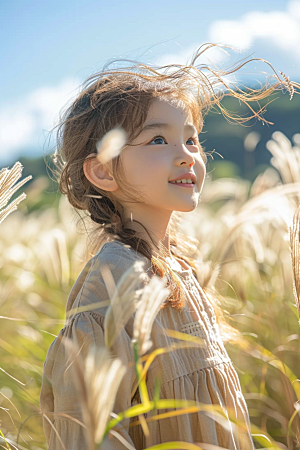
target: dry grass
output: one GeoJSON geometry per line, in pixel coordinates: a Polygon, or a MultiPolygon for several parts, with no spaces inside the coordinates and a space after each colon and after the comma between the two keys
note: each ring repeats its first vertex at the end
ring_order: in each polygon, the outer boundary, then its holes
{"type": "Polygon", "coordinates": [[[64,342],[69,355],[69,369],[71,376],[73,376],[82,408],[83,421],[85,426],[88,446],[88,450],[93,450],[102,442],[114,403],[116,394],[126,369],[118,358],[113,359],[106,348],[98,348],[91,346],[85,359],[82,358],[79,347],[70,339],[65,339],[64,342]]]}
{"type": "Polygon", "coordinates": [[[300,209],[299,206],[295,213],[293,219],[293,224],[290,229],[291,254],[293,270],[294,280],[293,286],[294,288],[294,295],[299,316],[300,318],[300,240],[300,209]]]}
{"type": "Polygon", "coordinates": [[[17,206],[20,202],[26,198],[26,195],[23,193],[10,204],[7,206],[8,202],[20,187],[24,185],[24,184],[33,177],[29,176],[19,182],[20,183],[15,184],[22,175],[23,167],[20,162],[16,162],[12,169],[4,168],[0,170],[0,224],[12,211],[16,210],[17,206]]]}
{"type": "MultiPolygon", "coordinates": [[[[271,436],[277,444],[277,448],[294,450],[299,434],[299,409],[296,402],[300,399],[299,317],[295,301],[299,303],[299,214],[298,210],[299,198],[300,149],[293,147],[281,133],[277,132],[268,147],[273,156],[272,163],[274,167],[258,177],[251,186],[248,181],[228,179],[213,181],[208,177],[204,186],[201,204],[194,213],[187,215],[181,230],[199,238],[201,257],[197,262],[198,272],[202,278],[201,282],[217,290],[222,296],[227,320],[241,332],[240,338],[229,343],[227,348],[238,372],[249,409],[252,424],[271,436]]],[[[1,317],[0,354],[1,367],[0,378],[0,428],[7,439],[19,443],[19,448],[46,449],[38,401],[43,364],[48,347],[64,323],[65,305],[68,293],[84,263],[83,259],[85,240],[76,234],[73,218],[65,199],[61,199],[58,210],[52,209],[27,215],[20,210],[11,215],[1,224],[0,243],[0,313],[1,317]]],[[[96,389],[98,385],[99,368],[91,364],[96,389]]],[[[118,316],[118,309],[112,307],[107,320],[114,321],[118,316]]],[[[124,291],[137,281],[128,278],[124,291]]],[[[108,341],[115,339],[119,329],[115,328],[112,336],[107,336],[108,341]]],[[[143,342],[147,346],[149,336],[146,327],[143,342]]],[[[104,430],[93,435],[96,442],[104,430]]],[[[115,298],[117,306],[122,298],[115,298]]],[[[28,191],[28,202],[32,200],[28,191]]],[[[258,446],[268,445],[261,442],[258,446]]]]}

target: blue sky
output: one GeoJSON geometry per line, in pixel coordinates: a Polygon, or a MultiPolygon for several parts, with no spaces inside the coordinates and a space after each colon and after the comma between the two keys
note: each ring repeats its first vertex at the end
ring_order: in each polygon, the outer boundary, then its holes
{"type": "MultiPolygon", "coordinates": [[[[26,1],[16,0],[12,1],[0,0],[0,37],[1,47],[0,96],[0,166],[11,164],[22,154],[37,156],[47,151],[47,131],[52,128],[59,111],[74,94],[78,85],[89,75],[102,67],[104,63],[113,58],[138,59],[147,63],[184,62],[196,47],[207,42],[213,42],[232,45],[238,48],[242,54],[237,53],[230,57],[230,64],[251,53],[255,57],[266,59],[278,70],[282,71],[295,80],[300,81],[300,1],[256,0],[250,2],[232,1],[171,0],[133,1],[80,1],[76,0],[26,1]]],[[[253,78],[259,79],[258,72],[265,70],[271,76],[271,70],[261,63],[246,68],[253,78]]],[[[208,56],[214,61],[219,61],[220,55],[212,51],[208,56]]]]}

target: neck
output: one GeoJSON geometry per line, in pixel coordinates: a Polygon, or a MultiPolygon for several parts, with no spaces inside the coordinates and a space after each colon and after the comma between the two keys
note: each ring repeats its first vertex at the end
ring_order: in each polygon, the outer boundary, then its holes
{"type": "Polygon", "coordinates": [[[136,205],[132,205],[132,207],[126,209],[125,216],[124,218],[127,222],[125,227],[135,230],[140,237],[149,243],[153,251],[165,256],[171,256],[170,249],[169,222],[171,217],[172,211],[160,211],[156,209],[153,211],[149,205],[142,205],[138,204],[139,210],[137,211],[136,205]],[[144,226],[152,237],[153,243],[148,234],[143,227],[144,226]],[[130,221],[132,217],[133,221],[130,221]]]}

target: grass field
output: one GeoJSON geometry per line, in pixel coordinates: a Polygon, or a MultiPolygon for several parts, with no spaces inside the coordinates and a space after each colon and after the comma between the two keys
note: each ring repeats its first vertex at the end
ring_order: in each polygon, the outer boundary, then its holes
{"type": "MultiPolygon", "coordinates": [[[[300,148],[292,148],[285,136],[277,132],[269,145],[273,166],[255,180],[253,184],[246,180],[225,178],[212,181],[209,175],[205,183],[200,205],[195,212],[183,215],[182,231],[199,239],[202,259],[198,264],[203,280],[220,294],[227,321],[240,331],[240,337],[227,343],[227,349],[238,372],[244,394],[248,404],[251,422],[276,441],[280,449],[296,449],[299,433],[300,385],[299,318],[293,291],[293,269],[290,248],[290,228],[300,195],[300,148]]],[[[28,213],[27,208],[33,208],[44,188],[43,181],[36,180],[27,190],[27,199],[20,204],[19,209],[4,220],[0,227],[0,428],[5,438],[18,443],[19,448],[46,449],[39,407],[39,395],[43,365],[48,347],[64,323],[67,296],[84,263],[85,237],[76,232],[74,217],[65,199],[54,195],[53,206],[28,213]]],[[[267,443],[257,443],[257,448],[268,447],[267,443]]],[[[11,448],[2,441],[3,448],[11,448]]]]}

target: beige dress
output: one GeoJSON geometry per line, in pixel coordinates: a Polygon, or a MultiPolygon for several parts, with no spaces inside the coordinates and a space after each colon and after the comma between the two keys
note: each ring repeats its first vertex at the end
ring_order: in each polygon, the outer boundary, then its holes
{"type": "MultiPolygon", "coordinates": [[[[206,343],[205,347],[179,349],[156,358],[150,367],[147,379],[147,386],[150,399],[153,398],[156,375],[161,374],[161,387],[160,398],[196,400],[208,404],[218,404],[233,411],[237,419],[245,424],[245,431],[234,434],[228,421],[225,428],[203,412],[199,412],[166,418],[149,423],[150,437],[146,438],[140,425],[132,427],[128,426],[137,419],[124,420],[117,430],[133,448],[143,449],[149,446],[170,441],[181,441],[212,444],[228,449],[238,449],[245,450],[254,448],[249,429],[249,419],[246,404],[242,394],[237,374],[231,363],[220,336],[213,308],[186,263],[182,259],[176,270],[182,281],[186,296],[186,306],[180,311],[168,306],[160,310],[153,325],[151,337],[153,344],[152,350],[170,345],[174,340],[165,334],[164,329],[172,329],[203,338],[206,343]]],[[[65,336],[76,340],[84,354],[89,346],[81,344],[93,342],[98,346],[104,346],[104,318],[107,307],[91,306],[109,298],[100,270],[100,265],[108,264],[117,283],[122,274],[137,260],[143,261],[145,270],[149,275],[150,261],[139,253],[117,241],[112,241],[105,244],[85,266],[73,287],[67,303],[67,311],[77,307],[90,307],[89,311],[78,312],[71,317],[49,348],[44,366],[44,370],[40,401],[41,410],[50,420],[43,419],[45,434],[50,450],[59,450],[63,448],[54,430],[57,430],[66,450],[87,450],[84,429],[77,422],[60,415],[64,413],[82,422],[81,407],[77,393],[70,376],[65,376],[64,372],[68,364],[64,346],[60,339],[65,336]]],[[[113,346],[112,351],[128,367],[117,395],[113,411],[118,413],[139,402],[138,392],[131,397],[131,392],[137,380],[134,367],[131,340],[133,328],[133,318],[131,318],[113,346]]],[[[119,449],[127,448],[113,437],[104,448],[119,449]]],[[[158,410],[157,414],[163,414],[167,410],[158,410]]]]}

